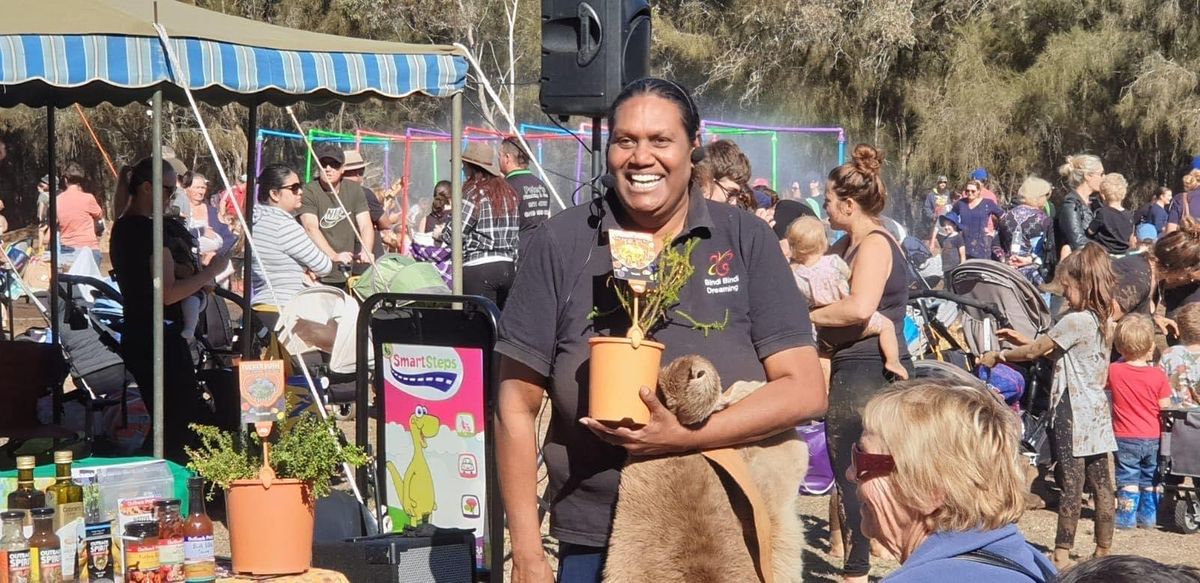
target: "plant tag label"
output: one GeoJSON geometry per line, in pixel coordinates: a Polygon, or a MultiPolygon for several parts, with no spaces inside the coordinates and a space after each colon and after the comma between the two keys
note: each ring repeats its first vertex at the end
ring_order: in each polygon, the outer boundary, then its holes
{"type": "Polygon", "coordinates": [[[654,249],[654,243],[652,234],[616,230],[608,230],[610,252],[612,257],[613,273],[615,278],[626,281],[635,292],[640,294],[657,286],[658,281],[657,266],[657,255],[654,249]]]}
{"type": "Polygon", "coordinates": [[[285,385],[284,364],[283,360],[249,361],[243,360],[239,367],[239,381],[241,400],[242,422],[246,424],[267,423],[282,421],[285,415],[285,385]]]}

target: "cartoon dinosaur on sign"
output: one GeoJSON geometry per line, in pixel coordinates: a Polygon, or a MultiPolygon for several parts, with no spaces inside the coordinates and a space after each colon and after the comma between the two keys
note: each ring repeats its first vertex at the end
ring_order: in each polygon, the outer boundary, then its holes
{"type": "Polygon", "coordinates": [[[437,435],[440,429],[440,418],[428,413],[426,407],[418,405],[409,421],[410,434],[413,442],[413,456],[402,478],[392,461],[387,461],[387,468],[392,480],[401,507],[410,518],[410,524],[414,526],[427,523],[433,511],[437,509],[433,477],[424,454],[428,439],[437,435]]]}

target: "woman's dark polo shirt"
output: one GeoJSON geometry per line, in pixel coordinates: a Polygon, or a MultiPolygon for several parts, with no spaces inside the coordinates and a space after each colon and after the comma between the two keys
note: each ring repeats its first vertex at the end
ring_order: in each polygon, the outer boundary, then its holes
{"type": "MultiPolygon", "coordinates": [[[[501,318],[498,351],[547,377],[553,412],[544,450],[553,497],[550,534],[565,542],[593,546],[605,546],[609,534],[624,450],[599,440],[577,421],[588,413],[588,338],[599,335],[623,336],[629,325],[628,316],[617,310],[618,302],[608,283],[613,270],[606,232],[618,226],[609,210],[616,196],[611,194],[602,201],[566,209],[531,232],[510,297],[501,318]],[[589,321],[592,310],[606,315],[589,321]]],[[[691,236],[701,239],[691,257],[696,272],[681,292],[680,310],[700,323],[727,322],[724,329],[705,334],[675,312],[668,315],[668,325],[654,332],[652,337],[666,345],[663,364],[681,355],[700,354],[713,362],[726,386],[738,380],[766,380],[761,360],[782,350],[813,344],[807,308],[772,231],[764,221],[747,212],[692,195],[686,227],[676,246],[691,236]]]]}

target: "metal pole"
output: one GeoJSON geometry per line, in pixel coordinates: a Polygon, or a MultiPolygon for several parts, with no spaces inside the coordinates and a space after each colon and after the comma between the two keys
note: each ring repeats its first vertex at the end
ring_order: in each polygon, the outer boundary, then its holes
{"type": "MultiPolygon", "coordinates": [[[[313,163],[312,156],[306,154],[305,157],[306,161],[305,172],[305,176],[304,181],[313,181],[313,169],[312,165],[313,163]]],[[[311,142],[312,138],[311,134],[308,141],[311,142]]],[[[300,139],[304,139],[302,135],[300,139]]]]}
{"type": "MultiPolygon", "coordinates": [[[[452,242],[452,257],[453,293],[461,296],[463,287],[462,273],[463,249],[462,185],[462,143],[463,137],[462,108],[463,94],[459,92],[452,96],[452,108],[451,169],[450,173],[452,192],[451,226],[453,235],[452,242]]],[[[433,166],[436,170],[436,155],[433,166]]]]}
{"type": "Polygon", "coordinates": [[[256,158],[257,162],[253,174],[257,176],[262,170],[261,166],[263,157],[263,143],[264,137],[262,133],[258,132],[256,135],[256,158]]]}
{"type": "Polygon", "coordinates": [[[391,188],[392,182],[390,164],[390,147],[391,141],[389,141],[384,143],[384,189],[391,188]]]}
{"type": "Polygon", "coordinates": [[[844,131],[839,131],[838,136],[838,164],[839,166],[845,163],[846,137],[844,131]]]}
{"type": "MultiPolygon", "coordinates": [[[[439,181],[437,143],[436,141],[431,141],[431,151],[432,161],[431,165],[433,173],[433,181],[435,184],[439,181]]],[[[455,140],[461,142],[461,135],[455,140]]],[[[450,171],[452,174],[456,171],[452,167],[450,171]]],[[[461,143],[459,146],[459,150],[461,153],[461,143]]],[[[461,169],[459,169],[460,173],[461,169]]]]}
{"type": "MultiPolygon", "coordinates": [[[[243,260],[242,347],[242,357],[248,360],[254,358],[253,348],[252,273],[252,250],[249,236],[244,237],[243,260]]],[[[247,234],[251,234],[256,191],[256,174],[247,173],[246,190],[243,212],[245,220],[243,227],[247,234]]],[[[258,104],[256,100],[248,107],[246,133],[249,142],[251,137],[257,135],[257,122],[258,104]]],[[[248,146],[246,168],[258,168],[261,163],[258,149],[252,145],[248,146]]]]}
{"type": "Polygon", "coordinates": [[[602,130],[601,128],[602,118],[597,117],[592,119],[592,186],[593,198],[599,198],[603,194],[599,178],[603,173],[602,130]]]}
{"type": "MultiPolygon", "coordinates": [[[[51,342],[60,343],[59,306],[56,300],[58,287],[59,261],[59,229],[57,221],[57,195],[59,191],[56,157],[56,128],[55,105],[47,105],[47,163],[50,191],[47,223],[49,227],[49,246],[51,258],[48,299],[49,303],[51,334],[51,342]]],[[[57,423],[58,408],[55,407],[54,417],[57,423]]]]}
{"type": "MultiPolygon", "coordinates": [[[[581,143],[577,145],[576,160],[575,179],[578,184],[582,182],[583,169],[584,147],[581,143]]],[[[579,204],[580,201],[573,196],[572,204],[579,204]]]]}
{"type": "Polygon", "coordinates": [[[406,131],[404,146],[404,160],[402,165],[403,189],[405,196],[409,196],[411,179],[410,175],[411,167],[410,163],[412,154],[412,140],[411,129],[406,131]]]}
{"type": "Polygon", "coordinates": [[[778,132],[772,132],[771,137],[772,167],[772,188],[777,190],[779,189],[778,182],[778,132]]]}
{"type": "MultiPolygon", "coordinates": [[[[47,108],[47,151],[50,192],[48,209],[49,243],[51,254],[51,264],[48,295],[51,333],[51,342],[61,345],[59,306],[57,299],[59,268],[59,229],[57,221],[57,207],[58,181],[56,157],[56,129],[55,106],[51,103],[47,108]]],[[[52,421],[56,424],[61,423],[61,400],[62,390],[52,392],[52,421]]],[[[90,252],[90,250],[81,249],[76,252],[90,252]]]]}
{"type": "Polygon", "coordinates": [[[164,321],[163,256],[163,184],[162,161],[162,91],[156,91],[153,96],[152,129],[153,170],[152,177],[152,266],[152,313],[153,429],[153,452],[155,457],[161,459],[164,454],[164,370],[163,365],[164,321]]]}

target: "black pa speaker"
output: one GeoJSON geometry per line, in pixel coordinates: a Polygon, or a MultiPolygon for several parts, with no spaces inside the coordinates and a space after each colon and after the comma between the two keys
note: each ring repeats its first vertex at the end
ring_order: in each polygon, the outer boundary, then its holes
{"type": "Polygon", "coordinates": [[[337,543],[316,543],[313,547],[313,567],[339,571],[352,583],[473,583],[476,578],[476,540],[472,530],[454,529],[429,529],[425,535],[393,533],[351,539],[337,543]]]}
{"type": "Polygon", "coordinates": [[[542,0],[542,53],[539,103],[543,111],[552,115],[604,116],[624,84],[649,75],[649,53],[651,38],[651,14],[648,0],[542,0]]]}

